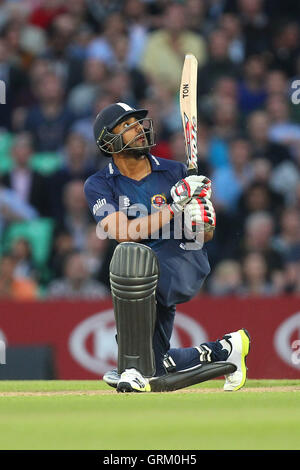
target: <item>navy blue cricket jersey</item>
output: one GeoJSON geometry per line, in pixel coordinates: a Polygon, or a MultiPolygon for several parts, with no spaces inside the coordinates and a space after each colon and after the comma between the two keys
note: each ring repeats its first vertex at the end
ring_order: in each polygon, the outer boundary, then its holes
{"type": "MultiPolygon", "coordinates": [[[[110,213],[122,210],[129,219],[149,215],[153,210],[157,210],[164,204],[172,202],[170,191],[173,185],[183,178],[187,176],[186,167],[183,163],[168,160],[148,155],[152,168],[152,172],[141,180],[137,181],[121,174],[114,162],[109,163],[106,167],[88,178],[85,184],[84,189],[87,200],[96,222],[100,222],[110,213]]],[[[173,219],[168,227],[156,234],[157,239],[151,239],[140,241],[144,244],[150,246],[158,257],[160,269],[159,281],[157,291],[157,299],[163,305],[168,307],[175,304],[186,302],[196,295],[210,270],[206,249],[202,248],[190,250],[186,250],[186,241],[183,235],[181,239],[174,239],[174,224],[173,219]],[[168,232],[170,228],[170,239],[166,239],[164,233],[168,232]]]]}

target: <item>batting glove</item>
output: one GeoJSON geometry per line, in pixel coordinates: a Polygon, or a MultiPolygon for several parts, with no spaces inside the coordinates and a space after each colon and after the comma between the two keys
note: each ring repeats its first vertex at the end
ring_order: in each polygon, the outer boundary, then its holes
{"type": "Polygon", "coordinates": [[[192,198],[197,197],[210,199],[211,195],[211,181],[206,177],[201,175],[201,176],[194,175],[185,178],[177,182],[171,189],[170,193],[173,200],[172,208],[174,213],[178,212],[183,211],[185,206],[192,198]]]}
{"type": "Polygon", "coordinates": [[[184,211],[185,217],[185,222],[187,221],[189,226],[191,223],[192,229],[195,232],[201,231],[208,232],[214,230],[216,225],[216,216],[214,208],[210,200],[206,198],[193,198],[185,207],[184,211]]]}

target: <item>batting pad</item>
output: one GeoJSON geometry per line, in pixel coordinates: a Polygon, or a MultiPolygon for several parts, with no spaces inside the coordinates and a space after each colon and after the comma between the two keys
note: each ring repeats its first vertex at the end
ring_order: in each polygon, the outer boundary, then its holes
{"type": "Polygon", "coordinates": [[[225,375],[230,374],[236,371],[237,367],[232,363],[221,361],[217,362],[195,366],[195,367],[172,373],[163,376],[151,378],[149,381],[152,392],[163,392],[174,391],[209,380],[225,375]]]}
{"type": "Polygon", "coordinates": [[[146,377],[152,377],[155,373],[155,361],[153,349],[153,337],[156,319],[156,302],[155,295],[159,274],[158,261],[152,249],[144,245],[132,242],[122,242],[115,250],[110,265],[110,282],[117,330],[118,352],[118,374],[122,373],[125,369],[134,368],[138,370],[146,377]]]}

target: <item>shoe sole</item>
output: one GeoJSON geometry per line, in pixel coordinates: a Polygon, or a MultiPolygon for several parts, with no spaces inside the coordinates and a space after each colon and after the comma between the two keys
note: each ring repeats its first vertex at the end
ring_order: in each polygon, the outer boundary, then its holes
{"type": "Polygon", "coordinates": [[[143,393],[151,391],[150,384],[148,390],[148,385],[145,390],[139,390],[135,389],[127,382],[119,382],[116,388],[117,392],[120,393],[132,393],[130,392],[137,393],[143,393]]]}
{"type": "Polygon", "coordinates": [[[236,391],[242,388],[245,384],[247,376],[247,372],[246,359],[249,353],[250,349],[250,343],[251,341],[250,336],[247,330],[243,328],[243,329],[239,330],[242,340],[242,375],[243,377],[241,383],[235,388],[231,391],[236,391]]]}
{"type": "Polygon", "coordinates": [[[118,383],[119,379],[113,382],[114,381],[105,380],[103,377],[103,381],[109,386],[113,388],[117,388],[118,383]]]}
{"type": "Polygon", "coordinates": [[[116,388],[118,393],[126,393],[133,392],[135,391],[128,382],[119,382],[116,388]]]}

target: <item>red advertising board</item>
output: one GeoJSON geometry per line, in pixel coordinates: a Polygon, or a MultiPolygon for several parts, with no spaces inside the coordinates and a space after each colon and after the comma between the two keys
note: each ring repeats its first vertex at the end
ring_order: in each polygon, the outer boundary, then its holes
{"type": "MultiPolygon", "coordinates": [[[[249,371],[249,378],[291,378],[300,379],[300,297],[292,297],[245,299],[200,297],[188,303],[178,305],[174,333],[172,339],[172,347],[184,347],[197,345],[206,340],[214,340],[221,337],[225,334],[243,327],[249,331],[252,339],[250,352],[247,363],[249,371]]],[[[58,379],[95,379],[101,377],[104,372],[116,364],[115,326],[111,300],[100,302],[28,302],[24,303],[8,302],[0,302],[0,336],[9,346],[46,345],[52,346],[54,353],[56,374],[58,379]]]]}

